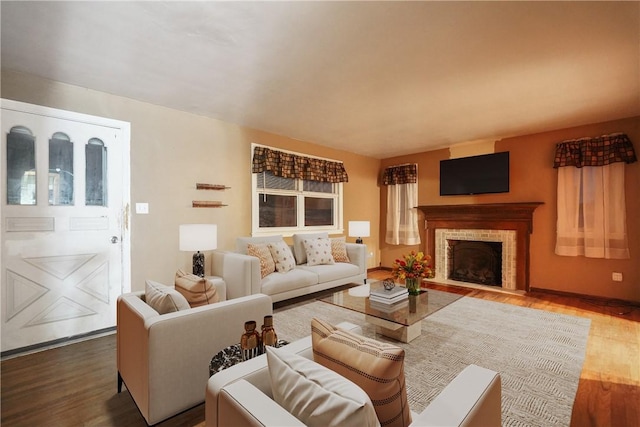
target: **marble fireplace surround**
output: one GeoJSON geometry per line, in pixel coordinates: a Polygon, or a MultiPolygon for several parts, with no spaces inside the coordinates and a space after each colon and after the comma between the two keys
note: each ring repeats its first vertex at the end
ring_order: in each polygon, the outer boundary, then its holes
{"type": "Polygon", "coordinates": [[[503,274],[507,273],[506,282],[504,276],[502,288],[529,291],[529,277],[530,257],[529,253],[530,235],[533,231],[533,212],[542,202],[517,203],[476,204],[470,205],[440,205],[418,206],[419,210],[423,213],[426,224],[426,239],[424,252],[432,255],[436,274],[435,281],[446,280],[447,258],[447,239],[489,241],[499,241],[503,243],[503,274]],[[512,250],[505,250],[511,246],[512,250]]]}

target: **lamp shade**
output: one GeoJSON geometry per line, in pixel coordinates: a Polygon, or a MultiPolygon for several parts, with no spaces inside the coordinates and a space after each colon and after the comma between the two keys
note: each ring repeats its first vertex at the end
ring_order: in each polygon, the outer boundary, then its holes
{"type": "Polygon", "coordinates": [[[213,250],[217,248],[217,225],[213,224],[185,224],[179,226],[179,249],[182,251],[202,251],[213,250]]]}
{"type": "Polygon", "coordinates": [[[349,221],[348,226],[348,233],[349,237],[370,237],[370,221],[349,221]]]}

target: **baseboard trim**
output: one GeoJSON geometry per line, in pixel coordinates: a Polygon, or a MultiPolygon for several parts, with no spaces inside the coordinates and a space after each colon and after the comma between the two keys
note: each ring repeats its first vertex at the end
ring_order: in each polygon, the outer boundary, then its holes
{"type": "Polygon", "coordinates": [[[378,271],[392,271],[392,269],[388,267],[379,266],[377,267],[367,269],[367,271],[368,273],[378,271]]]}
{"type": "Polygon", "coordinates": [[[570,292],[547,289],[541,288],[530,288],[529,293],[537,292],[538,293],[543,293],[586,300],[598,302],[602,304],[627,306],[640,307],[640,302],[611,298],[589,295],[570,292]]]}
{"type": "Polygon", "coordinates": [[[10,358],[46,350],[52,348],[59,347],[92,338],[113,333],[116,331],[116,327],[114,326],[90,332],[53,340],[19,348],[5,351],[0,354],[0,359],[5,360],[5,358],[10,358]]]}

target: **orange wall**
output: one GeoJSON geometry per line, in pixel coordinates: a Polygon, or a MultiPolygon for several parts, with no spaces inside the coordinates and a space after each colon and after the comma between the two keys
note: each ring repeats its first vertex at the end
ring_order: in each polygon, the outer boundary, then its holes
{"type": "MultiPolygon", "coordinates": [[[[534,211],[534,229],[531,238],[531,260],[530,287],[639,302],[640,300],[640,161],[626,166],[625,181],[627,216],[627,227],[631,260],[610,260],[559,256],[554,253],[555,241],[557,171],[552,167],[556,143],[567,139],[621,132],[626,133],[635,144],[636,154],[640,156],[640,116],[627,119],[590,125],[531,135],[509,138],[495,142],[495,151],[510,151],[510,193],[469,196],[439,196],[439,161],[449,158],[449,150],[445,149],[387,159],[381,161],[381,170],[391,165],[409,162],[417,162],[419,175],[419,205],[431,205],[515,202],[541,201],[545,203],[534,211]],[[623,272],[623,282],[612,282],[611,272],[623,272]]],[[[380,187],[381,217],[380,235],[381,261],[383,266],[390,267],[394,259],[411,249],[425,249],[424,244],[419,247],[394,246],[384,243],[386,216],[386,188],[380,187]]],[[[420,223],[424,223],[421,216],[420,223]]]]}

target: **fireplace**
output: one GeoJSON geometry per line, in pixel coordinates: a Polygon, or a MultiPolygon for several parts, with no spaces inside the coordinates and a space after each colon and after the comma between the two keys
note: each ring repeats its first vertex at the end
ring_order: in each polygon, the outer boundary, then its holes
{"type": "Polygon", "coordinates": [[[447,270],[449,279],[453,280],[492,286],[502,286],[502,242],[496,242],[468,241],[460,240],[447,240],[449,265],[447,270]]]}
{"type": "Polygon", "coordinates": [[[507,289],[529,291],[530,235],[533,231],[533,211],[543,203],[539,202],[518,202],[487,204],[417,206],[425,218],[426,238],[424,251],[433,257],[435,272],[435,281],[445,283],[461,283],[460,277],[452,278],[456,269],[461,270],[460,275],[473,277],[482,281],[490,281],[490,276],[496,276],[495,283],[490,285],[507,289]],[[490,267],[480,267],[480,271],[470,272],[465,271],[468,267],[457,267],[451,244],[446,241],[463,241],[467,243],[474,242],[484,243],[493,242],[500,244],[502,249],[497,250],[497,245],[487,244],[495,249],[494,255],[495,261],[475,259],[471,263],[492,264],[491,273],[484,270],[490,267]]]}
{"type": "Polygon", "coordinates": [[[436,271],[435,280],[440,281],[449,281],[464,282],[515,290],[517,282],[516,270],[517,266],[517,232],[512,230],[474,229],[436,229],[432,252],[436,271]],[[462,256],[462,260],[456,260],[457,256],[462,256]],[[470,260],[464,260],[469,256],[473,258],[470,260]],[[493,274],[494,280],[489,278],[493,274]],[[485,270],[491,269],[491,273],[485,270]]]}

